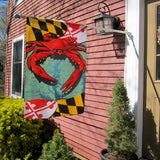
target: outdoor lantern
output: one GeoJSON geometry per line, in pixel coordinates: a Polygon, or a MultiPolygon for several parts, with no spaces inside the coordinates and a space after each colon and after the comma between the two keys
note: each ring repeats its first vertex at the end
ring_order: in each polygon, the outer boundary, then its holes
{"type": "Polygon", "coordinates": [[[111,34],[112,32],[110,30],[118,28],[118,27],[120,24],[120,19],[118,17],[112,16],[111,16],[109,7],[106,3],[102,2],[100,3],[98,3],[98,9],[101,14],[101,15],[94,19],[96,32],[96,35],[102,35],[111,34]],[[109,15],[108,13],[108,16],[106,13],[105,15],[106,9],[107,8],[108,10],[109,15]],[[100,7],[101,4],[105,5],[103,6],[105,7],[100,7]],[[104,30],[101,28],[104,28],[108,30],[104,30]]]}

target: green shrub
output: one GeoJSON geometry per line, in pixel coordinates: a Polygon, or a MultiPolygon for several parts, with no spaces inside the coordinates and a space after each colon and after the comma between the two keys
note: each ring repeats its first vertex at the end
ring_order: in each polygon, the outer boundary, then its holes
{"type": "Polygon", "coordinates": [[[74,160],[75,158],[73,157],[72,148],[67,145],[66,145],[65,141],[63,137],[57,128],[54,132],[53,139],[51,140],[47,143],[43,144],[43,147],[42,154],[38,160],[74,160]]]}
{"type": "Polygon", "coordinates": [[[135,142],[136,141],[135,134],[135,119],[133,114],[130,109],[129,102],[129,100],[127,96],[127,91],[121,79],[118,79],[118,80],[113,89],[112,88],[113,99],[110,103],[111,107],[107,110],[108,112],[108,117],[109,115],[107,126],[109,127],[106,129],[105,130],[108,134],[105,140],[106,144],[107,142],[108,147],[107,147],[110,152],[114,154],[115,153],[126,156],[136,152],[137,148],[135,142]]]}
{"type": "Polygon", "coordinates": [[[37,159],[37,156],[42,153],[41,152],[43,140],[42,139],[42,134],[44,135],[45,130],[44,132],[43,124],[41,119],[36,120],[30,119],[25,119],[23,118],[23,114],[24,100],[22,99],[14,99],[1,97],[0,100],[0,159],[14,159],[18,158],[22,159],[27,155],[32,155],[32,159],[37,159]]]}

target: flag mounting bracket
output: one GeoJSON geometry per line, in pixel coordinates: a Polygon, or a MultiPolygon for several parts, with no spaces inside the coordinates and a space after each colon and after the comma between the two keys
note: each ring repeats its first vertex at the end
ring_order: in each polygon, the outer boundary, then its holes
{"type": "MultiPolygon", "coordinates": [[[[116,33],[125,34],[131,39],[133,39],[133,36],[131,32],[129,32],[126,30],[122,31],[124,30],[109,29],[107,29],[102,27],[98,27],[86,25],[87,28],[93,29],[97,29],[110,33],[116,33]]],[[[14,18],[21,18],[26,19],[27,16],[26,15],[22,15],[15,13],[14,16],[14,18]]]]}

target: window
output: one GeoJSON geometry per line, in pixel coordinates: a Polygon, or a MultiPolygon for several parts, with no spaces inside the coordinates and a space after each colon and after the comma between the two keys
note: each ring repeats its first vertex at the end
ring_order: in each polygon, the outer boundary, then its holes
{"type": "Polygon", "coordinates": [[[158,40],[157,38],[157,47],[156,62],[156,80],[160,80],[160,6],[158,6],[157,9],[157,31],[158,31],[157,36],[158,40]]]}
{"type": "Polygon", "coordinates": [[[24,36],[24,35],[17,38],[12,41],[12,66],[11,79],[12,77],[11,82],[11,96],[16,97],[20,97],[20,98],[22,97],[23,83],[23,63],[24,47],[24,36]]]}
{"type": "Polygon", "coordinates": [[[20,4],[23,0],[15,0],[14,3],[14,7],[15,7],[20,4]]]}

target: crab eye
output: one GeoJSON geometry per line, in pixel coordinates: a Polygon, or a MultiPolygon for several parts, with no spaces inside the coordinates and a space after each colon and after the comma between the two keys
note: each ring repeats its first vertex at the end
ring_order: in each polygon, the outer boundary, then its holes
{"type": "Polygon", "coordinates": [[[52,39],[52,35],[50,34],[45,34],[44,37],[44,39],[48,41],[52,39]]]}

